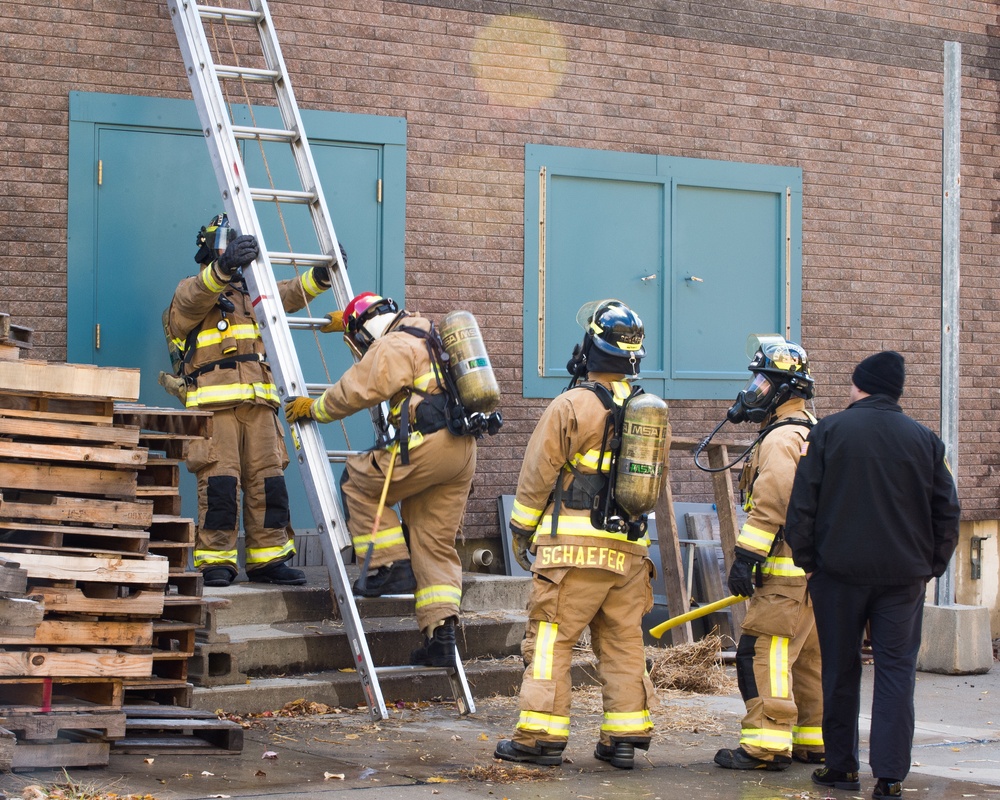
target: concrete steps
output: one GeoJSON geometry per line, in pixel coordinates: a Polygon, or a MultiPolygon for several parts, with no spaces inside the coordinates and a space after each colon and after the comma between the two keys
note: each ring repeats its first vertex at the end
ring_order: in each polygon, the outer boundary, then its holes
{"type": "MultiPolygon", "coordinates": [[[[195,656],[189,661],[189,675],[194,688],[192,706],[199,709],[246,713],[277,709],[286,703],[301,699],[348,707],[365,704],[344,625],[330,593],[328,574],[325,567],[306,567],[308,584],[298,587],[281,587],[262,584],[237,583],[229,587],[205,588],[206,626],[198,631],[195,656]]],[[[458,645],[474,696],[517,693],[523,669],[519,652],[526,616],[524,612],[531,579],[467,573],[464,583],[458,645]]],[[[410,652],[423,641],[415,622],[412,597],[398,596],[357,600],[372,658],[377,667],[407,666],[410,652]]],[[[409,670],[379,674],[379,680],[386,703],[451,697],[450,683],[440,671],[409,670]]]]}

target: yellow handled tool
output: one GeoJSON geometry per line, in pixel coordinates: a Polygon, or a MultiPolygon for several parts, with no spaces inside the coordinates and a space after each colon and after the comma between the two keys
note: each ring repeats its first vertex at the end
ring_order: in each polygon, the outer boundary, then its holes
{"type": "Polygon", "coordinates": [[[649,630],[650,635],[659,639],[666,631],[685,623],[748,599],[744,596],[732,595],[730,596],[669,619],[663,622],[649,630]]]}
{"type": "Polygon", "coordinates": [[[385,478],[383,487],[373,523],[369,544],[362,564],[358,587],[363,590],[366,585],[370,561],[373,551],[375,539],[384,510],[391,479],[399,448],[397,443],[391,448],[391,457],[385,478]]]}

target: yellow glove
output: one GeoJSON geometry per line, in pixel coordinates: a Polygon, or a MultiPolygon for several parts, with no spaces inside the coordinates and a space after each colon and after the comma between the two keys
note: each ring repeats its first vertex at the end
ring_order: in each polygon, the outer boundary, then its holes
{"type": "Polygon", "coordinates": [[[290,397],[286,400],[285,411],[286,420],[291,424],[305,418],[312,418],[311,410],[314,402],[311,398],[303,396],[290,397]]]}
{"type": "Polygon", "coordinates": [[[325,314],[325,317],[330,321],[319,328],[319,330],[324,333],[341,332],[345,330],[343,319],[343,312],[339,310],[325,314]]]}

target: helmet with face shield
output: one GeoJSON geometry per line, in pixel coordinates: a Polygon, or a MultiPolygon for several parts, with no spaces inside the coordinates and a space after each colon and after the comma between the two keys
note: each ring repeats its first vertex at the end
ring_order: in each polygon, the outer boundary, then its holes
{"type": "Polygon", "coordinates": [[[746,422],[761,423],[768,419],[777,407],[793,396],[809,399],[814,395],[814,381],[810,374],[807,354],[800,345],[787,341],[778,334],[752,334],[747,340],[747,354],[751,359],[748,369],[753,373],[751,378],[727,413],[727,419],[734,423],[746,422]]]}
{"type": "Polygon", "coordinates": [[[375,340],[381,337],[401,313],[394,300],[369,292],[364,292],[353,298],[346,306],[343,313],[344,334],[345,340],[357,357],[361,358],[375,340]]]}

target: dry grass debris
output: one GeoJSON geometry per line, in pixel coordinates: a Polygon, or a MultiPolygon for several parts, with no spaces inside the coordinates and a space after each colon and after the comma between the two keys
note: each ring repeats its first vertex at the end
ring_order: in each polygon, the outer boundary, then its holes
{"type": "Polygon", "coordinates": [[[735,679],[726,673],[722,660],[722,638],[715,634],[709,634],[699,641],[668,647],[647,647],[646,652],[650,678],[657,689],[680,690],[701,694],[720,695],[732,694],[737,689],[735,679]]]}

